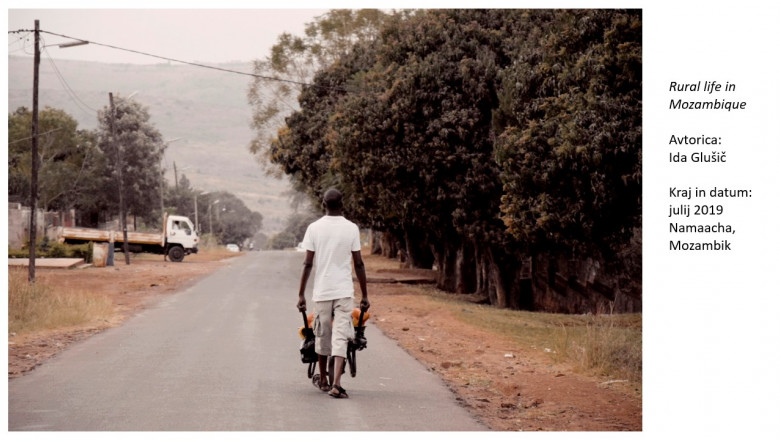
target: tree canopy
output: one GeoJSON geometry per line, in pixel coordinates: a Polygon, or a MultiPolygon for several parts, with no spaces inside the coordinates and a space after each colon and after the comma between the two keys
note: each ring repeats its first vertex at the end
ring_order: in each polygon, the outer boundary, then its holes
{"type": "MultiPolygon", "coordinates": [[[[89,203],[92,188],[91,175],[102,159],[102,153],[96,147],[96,134],[90,131],[78,129],[76,120],[62,110],[46,107],[39,114],[39,171],[38,182],[40,207],[49,210],[68,208],[76,205],[89,203]]],[[[31,171],[31,142],[30,131],[32,115],[28,109],[22,107],[9,115],[8,174],[8,184],[9,198],[29,204],[31,171]]]]}
{"type": "Polygon", "coordinates": [[[345,211],[364,226],[384,231],[399,240],[413,265],[424,267],[435,262],[441,274],[439,286],[448,290],[487,290],[492,302],[519,308],[516,275],[519,260],[557,254],[612,262],[628,247],[641,224],[641,12],[613,10],[425,10],[387,16],[370,39],[363,36],[326,65],[320,65],[311,85],[303,88],[298,100],[300,108],[289,115],[270,148],[270,158],[301,188],[316,198],[330,186],[339,186],[345,194],[345,211]]]}

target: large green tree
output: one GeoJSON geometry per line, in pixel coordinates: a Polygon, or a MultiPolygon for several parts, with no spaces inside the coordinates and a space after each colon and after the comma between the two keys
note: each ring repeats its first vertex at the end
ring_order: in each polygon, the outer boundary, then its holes
{"type": "MultiPolygon", "coordinates": [[[[93,198],[91,177],[101,160],[101,153],[96,147],[96,137],[94,132],[79,129],[75,119],[62,110],[48,107],[39,112],[39,173],[38,177],[39,205],[42,209],[53,210],[73,208],[88,203],[93,198]]],[[[8,184],[9,198],[29,204],[31,167],[31,144],[30,131],[32,116],[30,111],[22,107],[9,115],[8,132],[8,184]]]]}
{"type": "Polygon", "coordinates": [[[265,164],[268,158],[270,144],[278,137],[277,131],[285,125],[284,119],[293,112],[299,110],[297,99],[305,84],[309,83],[317,71],[326,68],[341,57],[349,53],[355,44],[374,39],[382,22],[386,19],[387,14],[377,9],[367,9],[355,10],[341,9],[331,11],[306,24],[304,36],[297,36],[287,33],[281,34],[267,56],[254,61],[253,71],[255,75],[248,92],[248,99],[253,113],[251,126],[255,131],[255,136],[250,145],[250,151],[257,156],[259,162],[265,164]]]}
{"type": "Polygon", "coordinates": [[[98,112],[99,130],[99,147],[104,154],[106,160],[102,179],[107,197],[103,210],[119,214],[120,178],[121,174],[123,194],[128,214],[140,217],[148,224],[158,224],[160,215],[159,209],[160,205],[159,196],[162,176],[161,171],[161,161],[166,146],[159,131],[152,122],[147,108],[134,100],[120,97],[115,97],[113,116],[110,105],[98,112]],[[112,135],[112,118],[114,126],[112,135]]]}
{"type": "Polygon", "coordinates": [[[559,11],[545,33],[530,48],[527,41],[514,41],[519,60],[502,72],[502,108],[499,112],[503,130],[496,144],[496,156],[505,190],[501,207],[502,218],[510,234],[537,250],[576,251],[612,257],[626,246],[641,220],[641,13],[632,11],[559,11]]]}
{"type": "Polygon", "coordinates": [[[439,287],[452,291],[477,291],[487,294],[493,304],[515,308],[534,308],[535,302],[526,264],[536,258],[592,258],[617,268],[641,227],[641,14],[633,11],[597,10],[435,10],[395,15],[385,21],[377,39],[361,41],[329,65],[321,68],[299,97],[300,110],[292,113],[270,149],[272,160],[315,197],[331,185],[346,191],[345,207],[350,216],[396,240],[413,265],[429,266],[431,250],[440,272],[439,287]]]}
{"type": "Polygon", "coordinates": [[[248,239],[254,236],[262,227],[263,216],[259,213],[249,210],[243,202],[233,194],[225,191],[220,191],[209,194],[209,200],[205,205],[206,222],[200,219],[201,228],[212,233],[216,236],[218,243],[224,244],[233,243],[241,245],[248,239]]]}

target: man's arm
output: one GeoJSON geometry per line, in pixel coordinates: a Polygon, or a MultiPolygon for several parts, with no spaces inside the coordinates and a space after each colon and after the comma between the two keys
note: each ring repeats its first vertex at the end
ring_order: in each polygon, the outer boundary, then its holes
{"type": "Polygon", "coordinates": [[[360,251],[353,251],[352,256],[356,274],[358,279],[362,295],[360,306],[361,310],[366,311],[370,308],[370,303],[368,299],[367,286],[367,279],[365,269],[365,265],[362,259],[360,251]]]}
{"type": "Polygon", "coordinates": [[[301,276],[299,291],[299,298],[297,306],[299,311],[304,312],[306,311],[305,289],[313,266],[313,260],[315,253],[314,251],[308,251],[307,249],[305,260],[303,264],[303,270],[301,276]]]}

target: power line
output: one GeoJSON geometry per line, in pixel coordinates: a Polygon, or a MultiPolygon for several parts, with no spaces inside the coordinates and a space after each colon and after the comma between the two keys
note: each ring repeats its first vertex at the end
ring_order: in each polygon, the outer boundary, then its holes
{"type": "MultiPolygon", "coordinates": [[[[28,138],[18,139],[13,141],[9,141],[8,144],[9,145],[16,143],[33,139],[33,137],[26,137],[28,138]]],[[[60,127],[41,133],[39,133],[39,136],[48,134],[62,129],[62,127],[60,127]]]]}
{"type": "Polygon", "coordinates": [[[139,51],[115,46],[68,36],[47,31],[41,30],[40,32],[64,38],[86,42],[90,44],[142,55],[151,57],[167,61],[173,62],[230,73],[253,77],[271,81],[275,81],[282,82],[304,86],[316,87],[334,90],[345,91],[344,89],[337,87],[331,87],[325,86],[293,80],[256,74],[229,69],[197,63],[180,60],[139,51]]]}
{"type": "Polygon", "coordinates": [[[97,113],[97,110],[91,107],[80,98],[67,82],[48,52],[49,51],[44,49],[44,52],[56,76],[71,99],[82,111],[91,116],[97,113]]]}

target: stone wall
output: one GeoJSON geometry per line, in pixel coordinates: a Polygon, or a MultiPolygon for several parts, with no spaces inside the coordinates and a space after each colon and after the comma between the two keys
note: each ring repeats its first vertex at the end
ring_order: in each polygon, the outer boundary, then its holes
{"type": "MultiPolygon", "coordinates": [[[[14,249],[20,249],[29,241],[30,227],[30,207],[23,206],[19,203],[8,203],[8,245],[14,249]]],[[[67,212],[45,212],[39,209],[36,214],[36,236],[41,240],[45,235],[51,240],[56,240],[56,227],[61,226],[66,226],[70,227],[75,226],[75,210],[71,210],[67,212]]]]}

